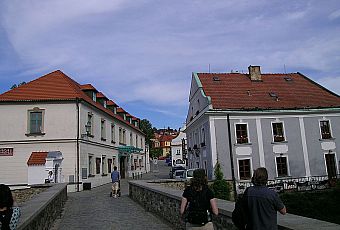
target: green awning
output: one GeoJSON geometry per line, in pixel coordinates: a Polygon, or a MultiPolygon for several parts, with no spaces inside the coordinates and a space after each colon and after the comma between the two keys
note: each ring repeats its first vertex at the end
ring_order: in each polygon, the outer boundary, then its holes
{"type": "Polygon", "coordinates": [[[122,154],[140,153],[143,149],[134,147],[135,146],[119,146],[118,149],[119,153],[122,154]]]}

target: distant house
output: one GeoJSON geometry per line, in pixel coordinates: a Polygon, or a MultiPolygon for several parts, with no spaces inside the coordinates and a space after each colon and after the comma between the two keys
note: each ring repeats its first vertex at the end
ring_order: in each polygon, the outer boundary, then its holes
{"type": "Polygon", "coordinates": [[[337,148],[340,144],[340,97],[300,73],[278,74],[262,74],[259,66],[249,66],[249,73],[193,73],[189,99],[190,103],[186,123],[187,127],[185,131],[188,139],[188,159],[190,168],[201,167],[207,170],[209,178],[213,178],[213,170],[218,160],[221,164],[225,178],[230,179],[234,176],[238,182],[250,181],[254,169],[261,166],[268,169],[270,179],[278,179],[317,176],[334,177],[339,171],[340,152],[337,148]],[[234,171],[230,170],[234,166],[234,171]]]}
{"type": "Polygon", "coordinates": [[[93,187],[110,182],[110,174],[114,166],[118,167],[123,178],[147,172],[149,160],[145,150],[145,135],[139,128],[139,119],[129,114],[115,103],[89,84],[80,85],[62,72],[58,70],[41,77],[17,88],[11,90],[0,95],[0,167],[1,183],[12,184],[35,184],[44,183],[50,173],[54,182],[66,182],[75,184],[68,187],[69,191],[82,190],[81,183],[89,185],[93,187]]]}
{"type": "Polygon", "coordinates": [[[184,125],[183,129],[180,129],[178,134],[171,142],[171,153],[172,165],[181,164],[179,165],[184,164],[186,165],[187,161],[186,154],[186,135],[184,131],[185,130],[185,126],[184,125]]]}

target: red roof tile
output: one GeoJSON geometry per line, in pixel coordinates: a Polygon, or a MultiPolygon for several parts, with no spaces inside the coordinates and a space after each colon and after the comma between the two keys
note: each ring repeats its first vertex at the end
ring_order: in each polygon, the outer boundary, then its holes
{"type": "Polygon", "coordinates": [[[234,73],[197,73],[206,96],[210,96],[213,108],[218,109],[284,109],[307,108],[336,107],[340,107],[340,97],[334,93],[326,89],[310,79],[299,73],[281,74],[261,74],[262,81],[251,81],[248,74],[234,73]],[[215,81],[212,79],[217,76],[219,80],[215,81]],[[274,93],[271,97],[270,93],[274,93]]]}
{"type": "Polygon", "coordinates": [[[29,159],[28,158],[27,165],[45,165],[46,161],[46,159],[48,152],[32,152],[29,159]]]}
{"type": "MultiPolygon", "coordinates": [[[[59,70],[57,70],[34,80],[26,84],[6,92],[0,95],[0,102],[8,102],[31,101],[50,101],[69,100],[73,100],[80,99],[85,101],[98,109],[103,111],[120,121],[141,132],[142,131],[111,111],[103,106],[99,103],[94,101],[82,90],[85,86],[79,84],[59,70]]],[[[87,88],[90,86],[87,84],[87,88]]]]}
{"type": "Polygon", "coordinates": [[[107,103],[108,107],[109,106],[113,105],[111,106],[117,106],[117,104],[111,100],[108,100],[107,103]]]}
{"type": "Polygon", "coordinates": [[[96,95],[97,98],[104,98],[109,99],[101,92],[97,92],[96,95]]]}
{"type": "Polygon", "coordinates": [[[125,110],[119,107],[118,109],[117,107],[117,113],[127,113],[125,110]]]}
{"type": "Polygon", "coordinates": [[[83,84],[85,85],[80,85],[80,88],[83,90],[91,90],[97,92],[97,90],[90,84],[83,84]]]}

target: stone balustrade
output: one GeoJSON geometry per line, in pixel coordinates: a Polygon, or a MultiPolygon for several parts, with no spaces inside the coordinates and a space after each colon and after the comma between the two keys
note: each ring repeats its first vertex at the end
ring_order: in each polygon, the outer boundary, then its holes
{"type": "MultiPolygon", "coordinates": [[[[157,215],[167,221],[176,229],[185,229],[185,223],[181,221],[179,212],[181,199],[183,191],[172,188],[156,181],[129,181],[129,194],[130,198],[142,205],[146,210],[156,214],[157,215]]],[[[282,215],[278,214],[278,225],[279,229],[293,229],[302,230],[306,229],[315,230],[322,230],[326,229],[333,230],[340,229],[340,225],[318,220],[295,215],[290,214],[282,215]]],[[[231,220],[231,215],[234,208],[234,202],[216,199],[219,210],[219,215],[213,218],[213,222],[217,230],[218,229],[236,229],[231,220]]]]}
{"type": "Polygon", "coordinates": [[[56,218],[61,215],[62,210],[63,206],[67,199],[67,186],[66,182],[61,184],[51,184],[52,186],[35,196],[31,199],[25,202],[20,205],[21,211],[21,216],[17,228],[19,230],[36,230],[49,229],[53,224],[56,218]]]}

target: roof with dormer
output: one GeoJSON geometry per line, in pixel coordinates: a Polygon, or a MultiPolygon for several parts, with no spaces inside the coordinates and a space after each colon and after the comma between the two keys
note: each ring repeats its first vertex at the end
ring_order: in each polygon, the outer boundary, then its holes
{"type": "Polygon", "coordinates": [[[55,70],[57,71],[52,72],[25,84],[13,89],[6,92],[0,95],[0,103],[30,102],[47,101],[63,101],[68,100],[73,101],[77,100],[84,101],[98,109],[103,111],[109,115],[135,129],[141,132],[141,130],[136,127],[128,122],[118,115],[115,114],[110,110],[106,108],[98,102],[92,100],[84,91],[90,89],[99,92],[90,84],[81,85],[69,77],[60,70],[55,70]]]}
{"type": "Polygon", "coordinates": [[[254,81],[250,80],[249,74],[237,73],[194,73],[198,78],[199,84],[202,88],[206,96],[210,97],[213,109],[223,109],[227,110],[234,109],[238,110],[275,109],[294,109],[319,108],[340,107],[340,97],[336,94],[313,81],[300,73],[278,74],[261,74],[261,81],[254,81]]]}

